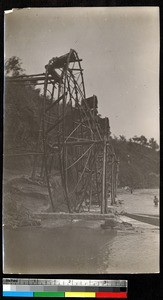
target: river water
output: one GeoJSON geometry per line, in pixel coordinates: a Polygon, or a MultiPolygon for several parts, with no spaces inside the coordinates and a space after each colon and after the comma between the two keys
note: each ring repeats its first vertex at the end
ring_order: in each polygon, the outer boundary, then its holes
{"type": "MultiPolygon", "coordinates": [[[[109,248],[109,256],[108,253],[108,248],[105,249],[104,263],[106,267],[107,273],[152,273],[159,272],[159,244],[160,240],[159,229],[157,226],[147,225],[146,223],[138,222],[138,228],[136,232],[128,233],[124,233],[118,232],[117,236],[115,237],[113,242],[110,243],[109,248]]],[[[118,200],[124,200],[124,204],[122,205],[121,209],[129,213],[145,214],[148,215],[159,216],[160,206],[156,207],[153,203],[153,199],[155,195],[159,198],[159,190],[155,189],[144,189],[140,190],[135,190],[133,194],[127,193],[122,192],[118,194],[118,200]]]]}
{"type": "MultiPolygon", "coordinates": [[[[129,231],[102,229],[99,221],[95,222],[89,221],[81,221],[67,226],[52,228],[29,227],[10,229],[4,229],[4,273],[24,273],[28,274],[39,273],[45,274],[96,273],[148,273],[159,272],[159,228],[153,225],[146,227],[140,222],[140,227],[135,231],[129,231]]],[[[153,206],[153,196],[159,191],[153,190],[141,190],[133,192],[135,194],[119,194],[118,199],[124,199],[124,204],[122,208],[132,213],[136,212],[149,214],[158,215],[160,209],[153,206]]]]}
{"type": "Polygon", "coordinates": [[[159,190],[157,189],[141,189],[139,190],[134,190],[133,194],[127,193],[125,193],[121,191],[119,192],[118,197],[119,200],[124,200],[124,209],[129,213],[133,213],[148,214],[155,215],[159,216],[159,204],[156,208],[156,206],[154,206],[153,201],[155,195],[159,198],[159,190]]]}

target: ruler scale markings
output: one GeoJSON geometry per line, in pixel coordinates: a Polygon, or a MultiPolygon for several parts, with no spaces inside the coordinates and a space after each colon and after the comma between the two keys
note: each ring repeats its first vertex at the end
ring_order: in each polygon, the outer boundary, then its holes
{"type": "Polygon", "coordinates": [[[117,285],[121,286],[125,286],[127,285],[127,281],[125,280],[87,280],[61,280],[57,279],[57,280],[50,279],[48,280],[42,279],[36,280],[38,279],[3,279],[3,283],[9,284],[18,284],[23,285],[21,284],[36,285],[73,285],[75,284],[91,286],[91,285],[106,286],[113,286],[117,285]]]}
{"type": "Polygon", "coordinates": [[[79,291],[80,289],[81,293],[83,291],[90,292],[88,291],[95,292],[104,292],[108,291],[117,292],[125,292],[126,290],[126,288],[114,287],[102,287],[96,286],[89,288],[91,287],[81,286],[58,286],[60,287],[54,286],[45,286],[41,285],[35,286],[26,286],[28,285],[17,286],[11,285],[13,286],[6,286],[2,289],[5,291],[10,291],[8,290],[15,291],[13,290],[20,291],[31,291],[35,292],[40,291],[66,291],[64,292],[71,291],[79,291]]]}
{"type": "Polygon", "coordinates": [[[7,283],[14,284],[16,283],[22,285],[22,284],[35,285],[75,285],[85,285],[89,286],[93,285],[104,286],[113,286],[117,285],[121,286],[125,286],[127,285],[127,281],[125,280],[81,280],[63,280],[59,279],[55,280],[51,279],[47,280],[43,279],[36,280],[38,279],[4,279],[3,282],[7,284],[7,283]]]}
{"type": "Polygon", "coordinates": [[[17,278],[19,279],[13,278],[3,278],[3,295],[8,296],[15,297],[13,296],[22,297],[68,297],[75,297],[106,298],[112,298],[127,299],[127,294],[128,280],[91,280],[83,279],[85,280],[73,279],[37,279],[17,278]]]}

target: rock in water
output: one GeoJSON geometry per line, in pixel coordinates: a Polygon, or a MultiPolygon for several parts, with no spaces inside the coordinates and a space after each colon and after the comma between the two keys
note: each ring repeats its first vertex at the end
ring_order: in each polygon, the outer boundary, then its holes
{"type": "Polygon", "coordinates": [[[109,219],[107,220],[106,220],[104,224],[101,224],[101,227],[104,229],[111,228],[112,229],[117,226],[117,221],[114,219],[109,219]]]}
{"type": "Polygon", "coordinates": [[[127,227],[132,227],[132,224],[127,222],[124,222],[123,220],[122,224],[127,227]]]}

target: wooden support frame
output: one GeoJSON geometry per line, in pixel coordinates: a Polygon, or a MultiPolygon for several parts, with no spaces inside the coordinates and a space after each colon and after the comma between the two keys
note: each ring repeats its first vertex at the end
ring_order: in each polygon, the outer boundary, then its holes
{"type": "Polygon", "coordinates": [[[110,156],[112,160],[111,169],[111,202],[114,206],[118,180],[118,168],[119,164],[117,164],[114,152],[108,149],[110,142],[106,128],[103,134],[99,124],[96,119],[96,106],[90,110],[86,101],[86,97],[83,74],[83,70],[81,67],[81,60],[75,50],[71,49],[69,53],[61,57],[50,60],[45,68],[46,72],[41,74],[25,75],[11,78],[7,78],[6,82],[36,85],[43,84],[44,88],[43,105],[40,118],[40,128],[38,136],[38,140],[35,151],[28,153],[18,153],[12,155],[33,155],[34,159],[33,168],[31,177],[35,180],[37,173],[37,168],[40,167],[42,176],[46,179],[49,196],[52,208],[54,211],[53,198],[53,194],[51,186],[51,180],[53,172],[53,164],[56,158],[56,152],[58,155],[59,166],[65,197],[65,202],[67,203],[68,211],[71,212],[77,208],[79,210],[84,200],[85,194],[89,191],[90,202],[89,207],[89,211],[91,211],[91,206],[95,193],[97,196],[99,205],[101,206],[101,214],[107,214],[107,157],[110,156]],[[77,175],[77,180],[71,193],[69,187],[69,170],[75,170],[77,175]],[[66,123],[66,119],[69,107],[71,112],[72,122],[72,131],[67,133],[66,123]],[[71,197],[74,192],[76,196],[77,205],[72,208],[71,197]],[[102,155],[101,162],[96,160],[98,153],[102,155]],[[50,92],[52,98],[47,100],[47,92],[50,92]],[[52,73],[58,73],[57,79],[53,78],[52,73]],[[69,159],[72,152],[74,156],[74,160],[69,159]],[[100,168],[102,171],[100,176],[97,176],[100,168]],[[77,196],[80,191],[82,192],[82,196],[77,196]],[[72,113],[76,109],[75,114],[72,113]],[[93,178],[95,184],[92,183],[93,178]],[[82,104],[84,101],[84,107],[82,104]]]}

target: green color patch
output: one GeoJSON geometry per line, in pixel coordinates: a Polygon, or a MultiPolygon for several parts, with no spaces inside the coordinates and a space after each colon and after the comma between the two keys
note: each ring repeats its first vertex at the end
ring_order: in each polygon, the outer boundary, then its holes
{"type": "Polygon", "coordinates": [[[34,297],[65,297],[65,293],[63,292],[34,292],[34,297]]]}

